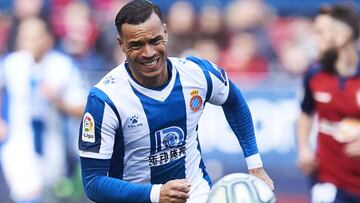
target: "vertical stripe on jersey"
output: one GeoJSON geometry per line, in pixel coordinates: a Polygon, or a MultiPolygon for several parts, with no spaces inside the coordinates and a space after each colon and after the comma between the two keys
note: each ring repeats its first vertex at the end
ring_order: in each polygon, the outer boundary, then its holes
{"type": "MultiPolygon", "coordinates": [[[[90,143],[84,142],[79,146],[80,150],[98,153],[100,149],[101,143],[101,131],[103,118],[105,107],[105,102],[111,108],[117,117],[119,121],[120,122],[121,122],[119,114],[115,106],[111,100],[104,92],[99,89],[95,87],[90,91],[88,101],[84,112],[92,112],[92,115],[95,121],[95,143],[90,143]],[[90,99],[89,100],[90,96],[95,98],[90,99]]],[[[80,132],[80,136],[82,135],[82,124],[81,122],[80,132]]],[[[81,141],[81,137],[80,137],[79,142],[81,141]]]]}
{"type": "MultiPolygon", "coordinates": [[[[122,179],[123,175],[124,159],[124,139],[121,126],[121,120],[118,112],[115,105],[109,97],[101,90],[95,87],[89,92],[89,97],[96,97],[88,100],[87,105],[84,112],[92,112],[92,115],[95,121],[95,143],[81,142],[80,150],[86,151],[95,152],[99,153],[101,148],[101,133],[102,123],[104,119],[104,113],[106,109],[110,107],[115,114],[119,123],[119,127],[116,132],[112,156],[110,162],[109,176],[118,178],[122,179]]],[[[81,122],[80,133],[80,137],[82,134],[82,124],[81,122]]],[[[79,140],[80,143],[81,136],[79,140]]]]}
{"type": "MultiPolygon", "coordinates": [[[[208,183],[211,188],[212,183],[211,179],[209,175],[206,170],[206,167],[203,161],[202,156],[200,160],[199,169],[200,167],[203,173],[203,177],[208,183]]],[[[200,142],[197,134],[197,138],[196,138],[198,146],[197,147],[197,148],[200,153],[201,156],[201,149],[200,142]]]]}
{"type": "Polygon", "coordinates": [[[118,178],[119,179],[123,179],[124,159],[124,138],[121,126],[121,120],[119,120],[119,126],[120,126],[116,133],[115,138],[113,152],[110,162],[109,176],[112,177],[118,178]]]}
{"type": "MultiPolygon", "coordinates": [[[[209,101],[210,98],[212,94],[212,90],[213,86],[211,77],[209,72],[211,72],[213,74],[222,81],[223,81],[222,74],[224,73],[221,73],[214,69],[210,63],[208,61],[199,59],[195,57],[187,57],[187,59],[197,64],[202,70],[206,79],[207,83],[207,87],[206,102],[209,101]]],[[[211,179],[206,170],[205,164],[204,163],[202,157],[200,157],[200,160],[199,167],[201,170],[203,174],[203,178],[208,182],[209,186],[213,185],[211,179]]],[[[201,149],[199,140],[197,134],[197,139],[196,137],[197,143],[197,148],[201,156],[201,149]]],[[[198,131],[197,128],[196,131],[198,131]]]]}
{"type": "MultiPolygon", "coordinates": [[[[180,79],[179,74],[177,74],[175,83],[172,91],[170,95],[162,102],[146,96],[137,90],[133,87],[132,87],[135,93],[140,100],[147,118],[149,126],[151,147],[150,151],[150,155],[157,153],[158,146],[157,145],[155,132],[164,129],[174,126],[181,128],[184,133],[184,139],[186,142],[186,135],[187,131],[186,122],[186,108],[180,79]]],[[[185,155],[184,157],[177,159],[163,165],[151,167],[151,183],[154,184],[166,183],[168,181],[174,179],[178,179],[185,178],[185,155]]]]}

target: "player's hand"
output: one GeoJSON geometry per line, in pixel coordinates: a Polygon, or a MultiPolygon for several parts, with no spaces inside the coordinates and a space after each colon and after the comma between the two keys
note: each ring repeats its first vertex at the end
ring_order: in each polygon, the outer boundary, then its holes
{"type": "Polygon", "coordinates": [[[306,175],[308,175],[312,173],[315,168],[315,155],[313,151],[309,148],[306,147],[304,148],[299,149],[298,153],[298,157],[297,164],[302,173],[303,173],[306,175]]]}
{"type": "Polygon", "coordinates": [[[260,168],[249,169],[249,174],[253,175],[261,179],[274,191],[274,184],[272,180],[268,175],[263,168],[264,167],[260,167],[260,168]]]}
{"type": "Polygon", "coordinates": [[[173,180],[169,181],[162,186],[160,192],[160,203],[185,203],[186,201],[189,197],[190,186],[192,186],[184,179],[175,179],[177,180],[173,180]]]}
{"type": "Polygon", "coordinates": [[[360,159],[360,136],[358,136],[358,137],[345,145],[345,153],[350,157],[352,157],[360,159]]]}

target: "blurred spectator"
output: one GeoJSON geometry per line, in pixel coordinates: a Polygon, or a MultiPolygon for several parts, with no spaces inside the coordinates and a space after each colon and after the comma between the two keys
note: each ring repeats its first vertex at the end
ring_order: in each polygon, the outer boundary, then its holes
{"type": "Polygon", "coordinates": [[[258,43],[256,39],[252,34],[243,32],[245,33],[239,33],[233,36],[230,40],[229,47],[222,53],[221,58],[221,65],[227,72],[231,78],[235,78],[241,76],[247,75],[251,76],[251,80],[256,83],[255,81],[259,81],[263,79],[267,76],[268,68],[268,63],[265,58],[260,55],[258,51],[259,47],[258,43]]]}
{"type": "Polygon", "coordinates": [[[128,0],[109,0],[105,1],[99,0],[94,0],[93,3],[96,10],[96,19],[99,26],[100,31],[96,46],[96,48],[103,57],[105,61],[105,65],[104,70],[105,72],[121,63],[125,61],[125,56],[123,52],[119,48],[118,44],[113,42],[116,42],[117,32],[114,26],[114,16],[116,16],[118,9],[128,2],[128,0]]]}
{"type": "Polygon", "coordinates": [[[23,20],[19,26],[17,37],[17,51],[10,54],[4,59],[3,68],[3,87],[7,93],[7,109],[8,115],[5,116],[8,129],[8,137],[1,150],[1,158],[4,175],[9,186],[12,198],[17,202],[41,202],[41,197],[45,188],[54,184],[65,173],[64,128],[64,115],[81,116],[85,100],[83,88],[79,73],[69,58],[62,54],[53,50],[53,39],[44,21],[31,17],[23,20]]]}
{"type": "Polygon", "coordinates": [[[11,26],[11,17],[8,15],[4,13],[0,13],[0,61],[2,57],[8,50],[9,34],[9,33],[11,26]]]}
{"type": "Polygon", "coordinates": [[[262,0],[243,0],[239,1],[232,1],[227,7],[225,15],[226,24],[231,31],[234,32],[255,29],[253,28],[263,27],[265,23],[269,20],[270,12],[262,0]]]}
{"type": "Polygon", "coordinates": [[[194,53],[193,54],[199,57],[210,61],[217,64],[219,63],[220,55],[220,48],[218,45],[217,41],[211,38],[210,39],[206,38],[199,38],[199,39],[195,41],[193,49],[194,53]]]}
{"type": "Polygon", "coordinates": [[[40,17],[44,19],[47,19],[45,9],[43,9],[44,4],[44,0],[14,0],[13,3],[12,14],[13,20],[12,18],[11,28],[9,32],[8,47],[9,51],[14,51],[15,49],[15,38],[17,31],[18,26],[20,22],[24,19],[31,17],[40,17]]]}
{"type": "Polygon", "coordinates": [[[168,50],[169,56],[180,56],[183,51],[192,47],[194,42],[194,31],[195,13],[193,5],[185,1],[177,1],[170,8],[168,17],[167,22],[169,39],[168,42],[168,50]]]}
{"type": "Polygon", "coordinates": [[[203,38],[209,38],[215,40],[215,42],[219,44],[220,48],[224,48],[226,46],[228,34],[225,26],[223,20],[223,14],[221,9],[220,11],[220,7],[215,4],[207,4],[202,7],[200,11],[199,16],[198,26],[196,34],[197,38],[201,40],[203,38]]]}
{"type": "Polygon", "coordinates": [[[282,64],[283,68],[289,73],[294,74],[302,74],[316,57],[316,49],[314,43],[313,36],[313,32],[310,20],[305,18],[296,18],[287,23],[283,23],[275,27],[274,29],[278,29],[282,31],[283,37],[278,41],[274,45],[278,52],[279,59],[282,64]]]}
{"type": "Polygon", "coordinates": [[[276,63],[277,57],[274,51],[267,31],[270,24],[272,24],[276,16],[269,6],[265,4],[263,0],[244,0],[240,1],[234,1],[228,5],[225,15],[225,21],[228,28],[233,35],[239,32],[246,32],[252,34],[256,41],[258,46],[257,50],[257,54],[262,57],[266,59],[270,63],[276,63]]]}
{"type": "Polygon", "coordinates": [[[80,1],[73,1],[65,6],[61,21],[63,24],[59,24],[58,30],[63,30],[59,46],[60,50],[70,55],[76,64],[80,69],[84,75],[84,77],[92,83],[98,79],[95,71],[100,71],[104,70],[104,60],[95,48],[96,41],[99,33],[99,30],[97,24],[93,23],[93,19],[91,13],[89,5],[84,2],[80,1]]]}

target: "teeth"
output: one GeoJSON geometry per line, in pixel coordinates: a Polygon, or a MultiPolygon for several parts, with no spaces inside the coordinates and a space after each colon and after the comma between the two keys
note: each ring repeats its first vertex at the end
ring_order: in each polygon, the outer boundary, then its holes
{"type": "Polygon", "coordinates": [[[149,66],[155,65],[157,62],[157,60],[147,63],[143,63],[144,65],[149,66]]]}

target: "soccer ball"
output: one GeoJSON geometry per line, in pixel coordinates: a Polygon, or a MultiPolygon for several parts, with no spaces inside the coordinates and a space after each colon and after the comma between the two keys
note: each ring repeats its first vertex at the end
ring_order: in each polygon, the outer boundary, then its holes
{"type": "Polygon", "coordinates": [[[262,180],[255,176],[249,174],[241,173],[234,173],[225,176],[216,182],[213,186],[210,192],[207,203],[275,203],[276,199],[274,194],[270,187],[262,180]]]}

